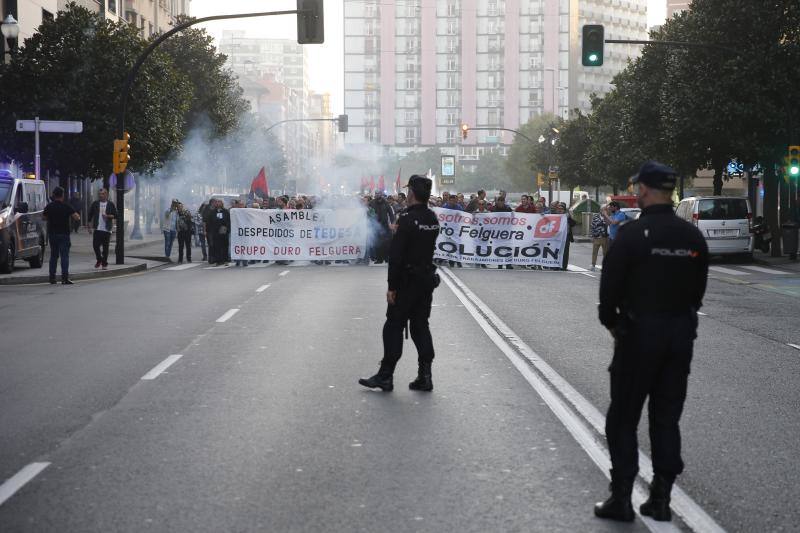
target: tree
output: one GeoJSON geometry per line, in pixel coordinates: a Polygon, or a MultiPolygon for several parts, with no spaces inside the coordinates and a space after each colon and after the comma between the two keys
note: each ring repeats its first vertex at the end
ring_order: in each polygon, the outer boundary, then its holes
{"type": "Polygon", "coordinates": [[[507,157],[502,155],[499,150],[490,150],[486,149],[475,164],[474,171],[469,171],[465,169],[463,163],[458,167],[461,169],[458,173],[457,182],[457,189],[461,191],[466,191],[473,192],[480,189],[489,190],[497,189],[500,190],[509,190],[513,188],[514,184],[508,176],[506,168],[507,157]]]}
{"type": "MultiPolygon", "coordinates": [[[[171,57],[178,74],[191,83],[193,90],[193,95],[190,107],[186,115],[187,132],[200,128],[206,130],[211,137],[221,137],[236,129],[243,114],[251,108],[243,96],[243,92],[234,74],[225,67],[226,56],[217,52],[212,37],[202,28],[190,27],[170,37],[158,48],[171,57]]],[[[195,19],[181,14],[174,23],[178,25],[195,19]]],[[[151,40],[158,37],[154,35],[151,40]]]]}
{"type": "MultiPolygon", "coordinates": [[[[45,135],[42,142],[42,161],[51,168],[60,169],[63,175],[102,177],[111,172],[112,140],[118,136],[117,125],[119,94],[125,73],[145,46],[136,29],[127,23],[113,23],[72,3],[53,20],[45,20],[34,35],[28,39],[9,65],[0,67],[0,143],[7,156],[28,165],[33,159],[33,143],[29,136],[14,132],[15,120],[37,117],[50,120],[78,120],[84,123],[84,132],[78,135],[45,135]]],[[[191,97],[191,88],[187,81],[177,75],[168,56],[156,51],[148,60],[140,72],[130,98],[126,126],[131,135],[131,170],[146,172],[152,171],[179,145],[183,137],[184,121],[191,97]]]]}
{"type": "MultiPolygon", "coordinates": [[[[517,135],[510,149],[506,164],[506,173],[513,185],[513,189],[521,191],[528,191],[535,187],[535,181],[537,172],[547,173],[548,167],[554,164],[555,150],[552,144],[548,142],[538,143],[533,143],[521,136],[517,135]]],[[[543,135],[547,140],[554,138],[552,128],[560,126],[561,121],[553,115],[542,115],[533,118],[519,129],[525,136],[536,141],[543,135]]]]}
{"type": "Polygon", "coordinates": [[[589,129],[590,122],[587,116],[576,110],[574,118],[563,124],[560,130],[559,140],[556,146],[556,159],[562,183],[571,189],[580,186],[598,186],[602,184],[601,180],[597,178],[590,172],[588,162],[588,152],[590,144],[589,129]]]}

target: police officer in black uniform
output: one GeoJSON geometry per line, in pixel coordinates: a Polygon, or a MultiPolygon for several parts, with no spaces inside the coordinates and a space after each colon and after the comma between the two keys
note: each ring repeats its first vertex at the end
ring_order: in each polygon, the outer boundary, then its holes
{"type": "Polygon", "coordinates": [[[384,354],[378,373],[367,379],[358,379],[361,385],[371,388],[379,388],[385,391],[393,391],[393,375],[395,367],[402,354],[403,332],[408,323],[412,339],[417,349],[419,366],[418,377],[408,385],[411,390],[433,391],[431,367],[434,356],[433,342],[428,323],[431,309],[433,291],[438,284],[439,278],[432,263],[435,245],[439,232],[437,216],[426,206],[431,193],[432,181],[424,176],[412,175],[408,183],[407,209],[397,217],[397,228],[390,245],[386,321],[383,328],[384,354]]]}
{"type": "Polygon", "coordinates": [[[706,289],[708,269],[708,247],[699,229],[674,215],[671,197],[676,181],[676,171],[662,164],[652,161],[644,164],[632,181],[639,186],[638,202],[642,210],[640,218],[622,227],[603,262],[599,311],[600,322],[612,333],[615,340],[614,356],[609,369],[611,400],[606,420],[606,435],[611,458],[611,498],[595,506],[596,517],[632,522],[634,515],[631,500],[632,487],[638,471],[637,428],[644,402],[648,399],[649,428],[654,475],[649,498],[640,508],[641,513],[660,521],[670,521],[670,492],[675,479],[683,470],[679,422],[686,395],[699,309],[706,289]]]}

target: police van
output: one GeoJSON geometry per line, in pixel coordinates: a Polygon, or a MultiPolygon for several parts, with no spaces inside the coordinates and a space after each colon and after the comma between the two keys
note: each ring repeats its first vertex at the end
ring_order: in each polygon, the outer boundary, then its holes
{"type": "Polygon", "coordinates": [[[13,270],[15,261],[21,259],[28,261],[32,268],[40,268],[43,264],[46,242],[45,238],[46,230],[43,213],[47,200],[46,184],[40,180],[25,178],[17,178],[8,170],[0,169],[0,273],[9,273],[13,270]]]}

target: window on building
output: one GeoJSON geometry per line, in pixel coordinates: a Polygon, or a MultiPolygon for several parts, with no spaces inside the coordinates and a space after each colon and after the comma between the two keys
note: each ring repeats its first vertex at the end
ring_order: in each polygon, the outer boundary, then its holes
{"type": "Polygon", "coordinates": [[[369,92],[365,94],[364,106],[369,108],[373,107],[375,104],[375,97],[374,93],[369,92]]]}
{"type": "Polygon", "coordinates": [[[414,111],[405,111],[404,115],[405,123],[408,124],[412,124],[416,122],[416,118],[415,113],[414,111]]]}
{"type": "Polygon", "coordinates": [[[458,38],[451,37],[447,37],[447,52],[452,54],[458,52],[458,38]]]}
{"type": "Polygon", "coordinates": [[[365,141],[370,142],[376,142],[377,140],[377,128],[368,127],[364,129],[364,137],[365,141]]]}
{"type": "Polygon", "coordinates": [[[447,16],[450,17],[455,17],[459,16],[458,9],[456,2],[452,0],[450,0],[447,5],[447,16]]]}
{"type": "Polygon", "coordinates": [[[405,143],[408,144],[416,144],[416,128],[406,128],[405,131],[405,143]]]}
{"type": "Polygon", "coordinates": [[[458,118],[457,113],[453,112],[448,112],[447,115],[447,124],[450,125],[454,125],[458,124],[458,118]]]}
{"type": "Polygon", "coordinates": [[[490,125],[494,125],[498,124],[498,111],[495,109],[490,109],[488,112],[487,120],[487,124],[490,125]]]}
{"type": "Polygon", "coordinates": [[[149,31],[148,36],[152,36],[154,32],[153,25],[152,23],[148,23],[149,29],[149,31]]]}
{"type": "Polygon", "coordinates": [[[44,9],[42,9],[42,21],[52,21],[54,18],[54,14],[44,9]]]}
{"type": "Polygon", "coordinates": [[[448,20],[447,25],[447,34],[450,35],[457,35],[458,33],[458,24],[457,20],[448,20]]]}
{"type": "Polygon", "coordinates": [[[448,144],[452,144],[456,143],[457,135],[457,131],[454,129],[450,128],[446,130],[446,141],[448,144]]]}
{"type": "Polygon", "coordinates": [[[488,66],[489,70],[495,70],[499,69],[500,63],[500,56],[495,54],[490,54],[488,58],[488,66]]]}
{"type": "Polygon", "coordinates": [[[414,78],[407,78],[406,81],[406,89],[407,89],[411,90],[416,89],[416,79],[414,78]]]}
{"type": "Polygon", "coordinates": [[[449,57],[447,61],[447,70],[450,71],[456,71],[457,69],[457,59],[454,57],[449,57]]]}
{"type": "Polygon", "coordinates": [[[108,0],[108,9],[111,13],[115,14],[117,13],[116,0],[108,0]]]}
{"type": "Polygon", "coordinates": [[[454,74],[448,74],[447,77],[447,89],[457,89],[457,76],[454,74]]]}
{"type": "Polygon", "coordinates": [[[488,4],[487,13],[490,16],[497,16],[498,12],[498,8],[497,1],[495,0],[489,0],[488,4]]]}
{"type": "Polygon", "coordinates": [[[458,93],[456,92],[448,92],[447,95],[447,103],[448,107],[459,107],[459,102],[458,93]]]}

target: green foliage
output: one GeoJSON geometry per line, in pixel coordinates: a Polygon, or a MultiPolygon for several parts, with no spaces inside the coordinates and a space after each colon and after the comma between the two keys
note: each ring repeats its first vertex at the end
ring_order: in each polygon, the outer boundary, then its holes
{"type": "Polygon", "coordinates": [[[489,190],[512,190],[514,185],[507,173],[506,164],[508,158],[502,155],[499,150],[490,150],[486,149],[474,166],[474,171],[470,171],[465,168],[463,160],[457,170],[456,185],[453,189],[464,192],[474,192],[480,189],[489,190]]]}
{"type": "MultiPolygon", "coordinates": [[[[78,120],[84,122],[84,133],[76,135],[43,134],[42,139],[42,166],[60,170],[62,174],[95,177],[107,176],[111,171],[112,140],[116,137],[119,94],[125,73],[145,46],[136,29],[125,23],[112,23],[73,3],[53,20],[44,21],[36,33],[26,41],[11,63],[0,69],[0,143],[7,157],[14,157],[29,169],[32,165],[33,141],[30,135],[14,132],[17,119],[78,120]]],[[[191,86],[176,73],[168,56],[156,51],[143,66],[129,101],[127,128],[131,135],[131,170],[151,172],[182,140],[185,117],[191,99],[191,86]]]]}
{"type": "Polygon", "coordinates": [[[510,149],[506,165],[506,173],[512,184],[510,190],[521,191],[528,191],[536,188],[536,173],[541,172],[546,173],[549,166],[555,166],[556,149],[550,141],[554,136],[553,128],[560,128],[561,120],[552,115],[542,115],[531,119],[528,123],[521,126],[519,130],[525,137],[516,135],[510,149]],[[544,143],[537,142],[541,135],[546,138],[544,143]],[[524,137],[530,138],[532,142],[524,137]]]}

